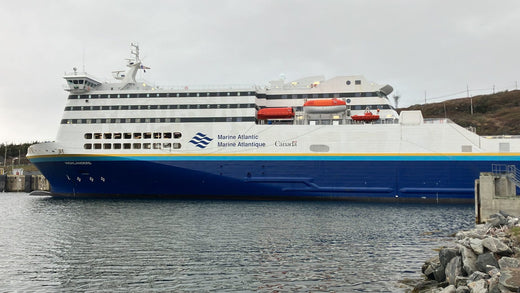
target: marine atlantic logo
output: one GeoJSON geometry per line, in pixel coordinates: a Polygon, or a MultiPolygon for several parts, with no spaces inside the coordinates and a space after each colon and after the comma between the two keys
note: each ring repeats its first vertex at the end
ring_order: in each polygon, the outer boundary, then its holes
{"type": "Polygon", "coordinates": [[[196,134],[189,142],[202,149],[206,147],[213,139],[209,137],[204,134],[199,132],[199,133],[196,134]]]}

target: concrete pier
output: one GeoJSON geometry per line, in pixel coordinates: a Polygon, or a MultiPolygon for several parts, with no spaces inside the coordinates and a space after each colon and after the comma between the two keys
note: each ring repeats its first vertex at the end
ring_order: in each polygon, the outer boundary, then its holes
{"type": "Polygon", "coordinates": [[[50,191],[50,185],[47,179],[42,175],[0,175],[0,192],[29,192],[37,190],[42,191],[50,191]]]}
{"type": "Polygon", "coordinates": [[[485,172],[480,174],[480,178],[475,181],[475,206],[476,222],[479,224],[488,222],[491,215],[501,212],[509,214],[520,214],[520,196],[516,194],[517,185],[518,183],[513,174],[509,173],[501,173],[485,172]]]}

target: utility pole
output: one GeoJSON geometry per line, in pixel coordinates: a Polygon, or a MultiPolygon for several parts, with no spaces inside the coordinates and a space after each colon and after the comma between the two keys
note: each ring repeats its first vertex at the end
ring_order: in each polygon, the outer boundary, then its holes
{"type": "Polygon", "coordinates": [[[470,99],[470,110],[472,116],[473,114],[473,107],[472,98],[469,93],[469,87],[467,84],[467,95],[470,99]]]}

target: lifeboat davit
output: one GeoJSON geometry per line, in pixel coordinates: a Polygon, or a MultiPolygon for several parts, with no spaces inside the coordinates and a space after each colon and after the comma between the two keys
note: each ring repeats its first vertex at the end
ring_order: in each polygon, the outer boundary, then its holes
{"type": "Polygon", "coordinates": [[[295,114],[293,108],[289,107],[284,107],[286,108],[264,108],[259,110],[257,114],[257,119],[261,120],[272,119],[286,119],[293,118],[295,114]]]}
{"type": "Polygon", "coordinates": [[[380,117],[381,116],[372,114],[372,112],[368,111],[367,111],[363,114],[365,115],[354,115],[350,117],[355,121],[364,121],[366,122],[379,120],[380,117]]]}
{"type": "Polygon", "coordinates": [[[304,103],[303,109],[307,113],[334,113],[341,112],[346,110],[346,102],[339,99],[334,98],[332,99],[310,100],[304,103]]]}

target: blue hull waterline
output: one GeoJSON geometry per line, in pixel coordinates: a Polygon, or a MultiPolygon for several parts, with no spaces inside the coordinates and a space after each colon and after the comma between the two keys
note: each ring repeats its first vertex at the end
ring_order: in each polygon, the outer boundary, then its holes
{"type": "Polygon", "coordinates": [[[400,202],[436,202],[471,203],[474,199],[474,182],[478,177],[480,172],[489,171],[491,165],[496,163],[520,166],[517,161],[511,161],[510,157],[499,158],[493,157],[465,157],[448,159],[443,157],[406,157],[406,161],[401,157],[346,157],[296,157],[292,156],[282,159],[277,156],[271,157],[240,157],[212,156],[204,160],[194,157],[106,157],[102,156],[88,157],[49,157],[33,159],[34,164],[45,173],[51,183],[54,195],[71,196],[113,196],[191,198],[281,199],[319,199],[400,202]]]}

